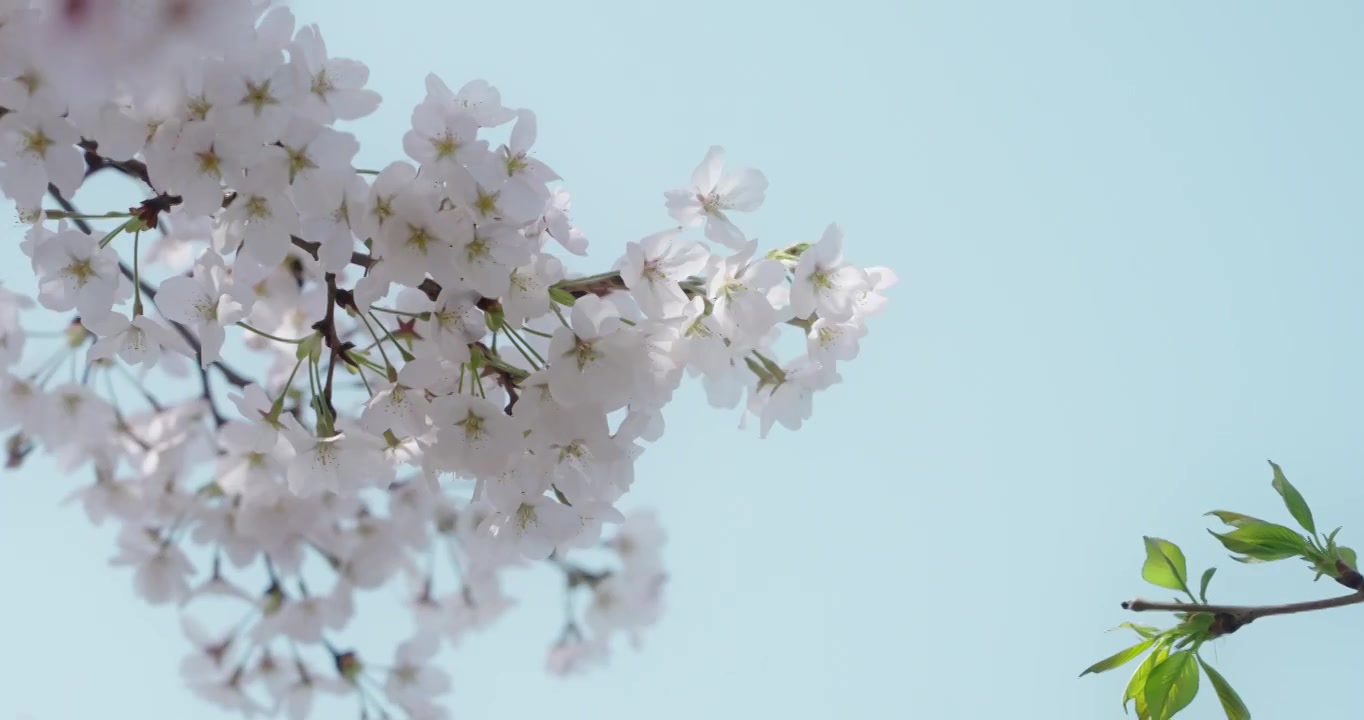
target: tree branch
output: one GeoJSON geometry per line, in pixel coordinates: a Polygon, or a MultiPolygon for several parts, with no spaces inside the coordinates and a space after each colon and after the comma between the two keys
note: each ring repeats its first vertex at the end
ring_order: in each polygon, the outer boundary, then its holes
{"type": "Polygon", "coordinates": [[[1218,605],[1172,602],[1159,602],[1136,599],[1122,603],[1123,609],[1138,612],[1152,611],[1197,614],[1230,615],[1240,626],[1262,617],[1315,611],[1364,603],[1364,591],[1358,591],[1351,594],[1327,599],[1275,605],[1253,606],[1218,605]]]}
{"type": "MultiPolygon", "coordinates": [[[[182,202],[182,197],[159,192],[152,184],[145,164],[135,160],[115,161],[99,156],[96,143],[83,139],[79,146],[84,150],[89,174],[104,168],[111,168],[140,181],[157,194],[132,210],[149,228],[157,225],[158,216],[182,202]]],[[[334,273],[327,273],[328,295],[325,319],[313,327],[323,333],[327,345],[332,351],[323,395],[330,410],[334,365],[338,358],[352,366],[357,365],[336,332],[334,310],[338,299],[334,273]]],[[[627,289],[623,279],[617,270],[559,282],[555,287],[577,298],[590,295],[602,296],[627,289]]],[[[306,240],[296,235],[290,235],[291,243],[314,259],[319,259],[320,242],[306,240]]],[[[353,251],[349,262],[368,272],[379,260],[366,252],[353,251]]],[[[427,277],[416,287],[434,302],[444,289],[437,281],[427,277]]],[[[689,278],[680,285],[688,297],[702,296],[704,280],[698,278],[689,278]]],[[[515,378],[502,372],[498,379],[509,392],[510,402],[506,410],[510,412],[517,399],[515,378]]],[[[221,363],[216,363],[228,381],[240,387],[248,381],[221,363]]],[[[228,190],[223,197],[222,207],[226,208],[236,200],[236,192],[228,190]]],[[[185,328],[175,325],[198,352],[199,344],[185,328]]],[[[808,329],[808,320],[794,319],[787,323],[808,329]]],[[[143,292],[154,298],[154,293],[143,283],[143,292]]],[[[69,212],[75,212],[65,202],[62,207],[69,212]]],[[[131,278],[130,270],[124,265],[123,272],[131,278]]]]}
{"type": "Polygon", "coordinates": [[[322,334],[324,343],[330,350],[329,363],[323,391],[323,398],[332,417],[336,417],[335,409],[332,402],[335,365],[340,360],[362,372],[358,363],[350,355],[349,350],[354,347],[353,343],[342,340],[337,330],[335,312],[337,306],[342,304],[343,300],[337,296],[343,293],[337,289],[335,273],[325,273],[325,279],[327,290],[325,316],[311,327],[322,334]]]}
{"type": "Polygon", "coordinates": [[[77,144],[84,152],[84,158],[87,167],[85,175],[87,177],[105,168],[115,169],[125,174],[140,180],[154,190],[146,164],[141,161],[133,159],[118,161],[102,156],[98,154],[98,143],[87,139],[83,139],[77,144]]]}
{"type": "MultiPolygon", "coordinates": [[[[139,217],[149,226],[155,227],[157,215],[182,202],[181,197],[161,193],[151,184],[145,164],[135,160],[125,161],[113,161],[98,155],[96,143],[84,139],[79,146],[85,150],[88,174],[103,168],[112,168],[141,181],[157,195],[143,203],[137,212],[139,217]]],[[[612,271],[561,282],[556,286],[578,298],[592,293],[599,296],[627,289],[619,272],[612,271]]],[[[320,243],[291,235],[290,242],[315,260],[319,258],[320,243]]],[[[438,282],[431,278],[426,278],[416,287],[432,301],[436,300],[443,288],[438,282]]],[[[349,262],[367,271],[378,261],[366,252],[353,251],[349,262]]],[[[682,286],[690,298],[699,292],[700,278],[692,278],[682,286]]],[[[235,201],[237,193],[230,191],[225,194],[222,207],[227,207],[235,201]]]]}
{"type": "MultiPolygon", "coordinates": [[[[212,364],[219,370],[227,381],[237,387],[244,387],[252,381],[220,361],[212,364]]],[[[196,335],[180,323],[167,320],[195,351],[196,360],[202,356],[202,345],[196,335]]],[[[66,198],[55,185],[49,184],[48,191],[55,201],[68,213],[79,214],[71,201],[66,198]]],[[[144,280],[138,278],[141,292],[153,301],[157,293],[156,289],[144,280]]],[[[72,218],[72,222],[81,231],[89,235],[94,235],[93,229],[83,218],[72,218]]],[[[120,270],[124,276],[132,280],[135,276],[131,267],[120,260],[120,270]]],[[[206,373],[201,372],[204,397],[212,403],[211,394],[208,387],[206,373]]],[[[214,408],[215,419],[221,421],[221,417],[214,408]]]]}

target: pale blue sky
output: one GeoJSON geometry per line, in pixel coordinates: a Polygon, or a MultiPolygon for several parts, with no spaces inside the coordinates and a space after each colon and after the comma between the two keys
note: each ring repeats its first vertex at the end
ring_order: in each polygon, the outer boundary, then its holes
{"type": "MultiPolygon", "coordinates": [[[[766,207],[743,226],[773,245],[815,239],[830,220],[843,224],[852,260],[895,267],[902,282],[842,384],[818,398],[815,416],[800,433],[734,433],[734,417],[709,409],[693,387],[671,408],[667,438],[643,456],[629,506],[657,506],[671,536],[669,610],[640,653],[621,648],[611,666],[566,682],[544,676],[543,650],[559,628],[558,580],[548,571],[515,579],[524,605],[453,658],[457,717],[676,718],[1116,718],[1128,671],[1077,680],[1077,672],[1129,640],[1103,631],[1130,617],[1117,604],[1133,595],[1164,596],[1139,580],[1143,533],[1180,542],[1195,569],[1222,567],[1209,595],[1226,603],[1307,599],[1337,592],[1297,566],[1238,566],[1206,536],[1201,512],[1219,507],[1283,519],[1264,458],[1280,461],[1328,528],[1342,523],[1345,543],[1364,544],[1358,509],[1364,501],[1364,341],[1358,319],[1364,270],[1364,108],[1358,88],[1364,10],[1354,3],[914,2],[467,2],[318,0],[294,3],[302,19],[320,21],[331,52],[368,61],[385,106],[357,127],[365,148],[357,163],[377,166],[400,154],[400,137],[429,70],[456,86],[480,76],[540,116],[540,154],[569,181],[579,221],[603,267],[630,241],[668,225],[660,192],[684,181],[709,144],[724,144],[734,161],[764,169],[772,184],[766,207]]],[[[0,478],[0,564],[9,582],[0,600],[0,718],[217,717],[180,687],[175,668],[185,647],[172,612],[134,602],[129,574],[105,566],[113,538],[55,502],[78,483],[36,463],[0,478]]],[[[1361,626],[1350,610],[1260,621],[1208,652],[1260,719],[1354,717],[1361,626]]],[[[1188,717],[1219,716],[1207,691],[1188,717]]]]}

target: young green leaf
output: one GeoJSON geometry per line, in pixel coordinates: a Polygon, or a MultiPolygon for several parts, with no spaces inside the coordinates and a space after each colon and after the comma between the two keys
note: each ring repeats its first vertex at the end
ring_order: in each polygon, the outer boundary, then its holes
{"type": "Polygon", "coordinates": [[[1210,567],[1202,575],[1200,583],[1199,598],[1202,603],[1207,604],[1206,593],[1209,583],[1216,571],[1216,567],[1210,567]]]}
{"type": "Polygon", "coordinates": [[[1272,461],[1270,461],[1274,477],[1272,484],[1274,488],[1281,496],[1289,511],[1300,526],[1312,534],[1316,533],[1314,522],[1311,511],[1303,497],[1287,479],[1280,467],[1272,461]]]}
{"type": "Polygon", "coordinates": [[[1153,626],[1141,625],[1128,622],[1124,622],[1112,629],[1115,630],[1125,628],[1132,630],[1141,637],[1147,639],[1154,639],[1163,632],[1158,628],[1153,626]]]}
{"type": "Polygon", "coordinates": [[[1154,720],[1168,720],[1189,705],[1197,694],[1200,676],[1199,669],[1192,650],[1184,650],[1172,654],[1162,662],[1153,668],[1146,682],[1145,697],[1150,716],[1154,720]]]}
{"type": "Polygon", "coordinates": [[[1161,663],[1169,656],[1169,644],[1162,641],[1157,643],[1152,651],[1133,674],[1124,693],[1123,700],[1123,708],[1126,713],[1128,701],[1135,701],[1136,712],[1139,718],[1148,718],[1149,714],[1145,698],[1146,685],[1153,668],[1161,663]]]}
{"type": "Polygon", "coordinates": [[[1198,661],[1212,684],[1228,720],[1250,720],[1251,716],[1247,707],[1236,692],[1222,675],[1211,667],[1200,657],[1198,661]]]}
{"type": "Polygon", "coordinates": [[[1306,538],[1289,528],[1279,525],[1267,523],[1242,527],[1225,534],[1220,534],[1210,531],[1229,551],[1243,555],[1254,560],[1265,561],[1281,560],[1308,554],[1312,549],[1306,538]]]}
{"type": "Polygon", "coordinates": [[[1356,552],[1352,548],[1341,546],[1335,549],[1337,556],[1350,567],[1358,570],[1359,568],[1356,552]]]}
{"type": "Polygon", "coordinates": [[[572,294],[567,291],[557,287],[550,287],[549,292],[550,298],[555,302],[561,305],[568,306],[575,305],[576,299],[572,294]]]}
{"type": "MultiPolygon", "coordinates": [[[[1215,619],[1214,615],[1206,613],[1198,613],[1186,617],[1176,629],[1182,634],[1186,636],[1180,640],[1191,642],[1204,640],[1215,619]]],[[[1180,647],[1189,643],[1185,642],[1180,647]]]]}
{"type": "Polygon", "coordinates": [[[1233,527],[1244,527],[1248,525],[1268,524],[1266,521],[1239,513],[1229,511],[1215,510],[1204,515],[1212,515],[1217,517],[1224,523],[1233,527]]]}
{"type": "Polygon", "coordinates": [[[1154,639],[1148,639],[1142,642],[1121,651],[1092,665],[1081,673],[1080,677],[1093,673],[1101,673],[1124,665],[1141,654],[1154,643],[1154,639]]]}
{"type": "Polygon", "coordinates": [[[1143,579],[1160,587],[1176,590],[1182,590],[1193,599],[1193,595],[1188,588],[1186,562],[1184,555],[1178,546],[1171,542],[1158,538],[1144,537],[1147,555],[1142,570],[1143,579]]]}

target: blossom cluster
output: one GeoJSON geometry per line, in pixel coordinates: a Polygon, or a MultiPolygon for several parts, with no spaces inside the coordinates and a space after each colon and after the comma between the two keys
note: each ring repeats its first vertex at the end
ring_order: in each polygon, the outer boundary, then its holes
{"type": "Polygon", "coordinates": [[[0,430],[10,431],[9,464],[42,447],[68,472],[91,468],[96,481],[75,494],[93,521],[119,524],[117,564],[131,566],[137,592],[149,602],[236,608],[235,621],[210,631],[196,615],[184,615],[193,650],[181,671],[207,700],[247,712],[307,716],[316,693],[353,694],[365,714],[437,718],[451,679],[433,660],[441,647],[500,616],[513,601],[501,591],[505,570],[541,562],[563,574],[566,593],[590,597],[580,619],[572,608],[547,658],[551,672],[574,672],[604,658],[617,634],[636,639],[662,610],[663,536],[650,512],[626,516],[616,508],[633,483],[636,459],[664,432],[663,411],[686,376],[699,379],[711,404],[755,419],[764,437],[775,424],[797,430],[812,411],[813,395],[835,384],[897,278],[891,270],[846,261],[840,228],[763,253],[735,221],[763,204],[767,181],[757,170],[731,168],[719,146],[709,149],[685,186],[664,194],[669,227],[633,242],[605,273],[570,273],[564,258],[588,253],[559,175],[535,153],[536,114],[505,105],[498,90],[481,80],[453,89],[432,74],[401,143],[407,158],[373,170],[354,167],[359,141],[337,125],[373,113],[380,101],[361,62],[329,56],[317,26],[298,26],[289,9],[247,0],[126,0],[86,4],[0,0],[0,188],[28,227],[21,246],[37,279],[36,297],[0,288],[0,430]],[[338,643],[354,615],[356,593],[405,581],[416,631],[383,666],[338,643]],[[131,208],[85,216],[70,201],[95,172],[122,173],[141,193],[131,208]],[[41,308],[68,321],[51,358],[25,373],[26,317],[41,308]],[[67,358],[84,368],[71,382],[56,379],[67,358]],[[190,389],[187,399],[166,400],[165,388],[190,389]],[[239,355],[260,370],[258,380],[240,370],[239,355]]]}

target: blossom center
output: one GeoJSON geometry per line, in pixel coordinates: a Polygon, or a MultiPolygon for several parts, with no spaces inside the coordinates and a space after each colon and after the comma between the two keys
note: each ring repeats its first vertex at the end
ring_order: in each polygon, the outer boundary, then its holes
{"type": "Polygon", "coordinates": [[[250,105],[255,115],[259,116],[267,105],[277,105],[279,101],[270,94],[270,81],[268,79],[259,84],[247,81],[246,86],[247,91],[242,100],[242,104],[250,105]]]}
{"type": "Polygon", "coordinates": [[[25,88],[28,95],[33,96],[43,84],[40,76],[34,71],[30,70],[15,77],[14,80],[25,88]]]}
{"type": "Polygon", "coordinates": [[[194,120],[202,121],[206,119],[213,106],[203,94],[188,99],[186,109],[189,117],[194,120]]]}
{"type": "Polygon", "coordinates": [[[698,193],[697,198],[706,213],[714,213],[724,209],[721,196],[718,192],[713,192],[704,195],[698,193]]]}
{"type": "Polygon", "coordinates": [[[525,153],[520,153],[513,155],[508,151],[504,162],[506,167],[508,176],[513,176],[520,172],[524,171],[528,166],[527,158],[525,153]]]}
{"type": "Polygon", "coordinates": [[[252,219],[263,220],[271,217],[270,205],[267,199],[258,195],[253,195],[246,201],[245,208],[245,214],[252,219]]]}
{"type": "Polygon", "coordinates": [[[473,441],[485,436],[486,432],[485,427],[485,419],[469,410],[464,419],[455,423],[455,425],[463,427],[466,439],[473,441]]]}
{"type": "Polygon", "coordinates": [[[199,173],[202,175],[208,175],[216,178],[221,176],[221,161],[214,148],[210,147],[207,151],[199,152],[194,154],[198,161],[199,173]]]}
{"type": "Polygon", "coordinates": [[[466,247],[467,262],[472,263],[483,259],[490,254],[490,247],[488,241],[480,236],[476,231],[473,238],[466,247]]]}
{"type": "Polygon", "coordinates": [[[327,95],[336,89],[328,76],[325,67],[315,75],[311,84],[310,92],[325,100],[327,95]]]}
{"type": "Polygon", "coordinates": [[[97,276],[97,274],[93,267],[92,261],[88,258],[76,259],[73,258],[71,263],[65,269],[65,274],[69,277],[73,279],[78,287],[82,287],[88,283],[91,279],[97,276]]]}
{"type": "Polygon", "coordinates": [[[594,341],[576,337],[574,347],[570,353],[575,357],[580,372],[599,358],[600,354],[594,346],[594,341]]]}
{"type": "Polygon", "coordinates": [[[518,526],[523,530],[535,524],[537,520],[537,515],[535,507],[526,503],[522,503],[518,507],[515,514],[515,520],[518,526]]]}
{"type": "Polygon", "coordinates": [[[432,144],[436,152],[437,159],[444,159],[453,157],[461,148],[461,144],[455,139],[451,133],[447,131],[441,135],[432,140],[432,144]]]}
{"type": "Polygon", "coordinates": [[[316,164],[307,154],[306,148],[296,149],[286,147],[285,149],[289,162],[289,172],[290,182],[293,182],[297,174],[305,170],[318,168],[316,164]]]}
{"type": "Polygon", "coordinates": [[[45,158],[47,151],[55,142],[40,129],[39,130],[25,131],[23,134],[25,152],[31,153],[41,158],[45,158]]]}
{"type": "Polygon", "coordinates": [[[500,195],[500,191],[496,191],[489,193],[485,192],[480,186],[476,193],[476,198],[473,205],[480,215],[487,216],[494,214],[497,209],[497,202],[500,195]]]}

